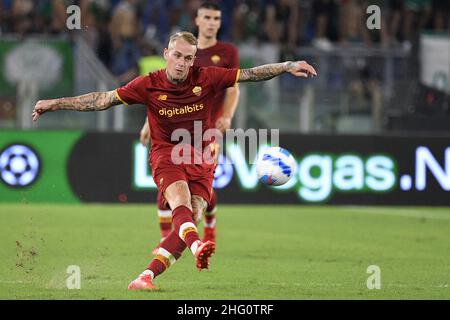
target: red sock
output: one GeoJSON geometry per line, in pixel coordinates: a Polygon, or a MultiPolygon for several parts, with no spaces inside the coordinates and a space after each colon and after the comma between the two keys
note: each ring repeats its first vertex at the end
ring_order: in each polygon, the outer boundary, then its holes
{"type": "Polygon", "coordinates": [[[159,221],[161,234],[162,239],[163,239],[168,236],[172,229],[172,213],[170,209],[168,208],[164,198],[160,192],[158,192],[157,199],[157,204],[159,221]]]}
{"type": "Polygon", "coordinates": [[[216,222],[216,220],[215,215],[205,215],[205,222],[204,227],[207,228],[215,228],[216,222]]]}
{"type": "Polygon", "coordinates": [[[186,246],[185,242],[181,240],[177,233],[174,231],[172,231],[161,244],[161,248],[162,248],[172,255],[175,259],[178,259],[186,248],[186,246]]]}
{"type": "Polygon", "coordinates": [[[172,231],[162,242],[159,250],[154,259],[150,263],[147,268],[153,272],[154,277],[162,273],[174,263],[175,263],[177,259],[181,257],[182,253],[186,248],[186,244],[183,242],[175,231],[172,231]]]}
{"type": "Polygon", "coordinates": [[[199,240],[198,232],[193,219],[191,210],[185,206],[179,206],[172,211],[172,219],[174,230],[179,237],[185,242],[188,247],[192,250],[192,244],[199,240]]]}
{"type": "Polygon", "coordinates": [[[216,222],[216,217],[215,215],[217,200],[216,192],[213,190],[209,205],[206,210],[205,215],[205,220],[204,227],[207,228],[215,228],[216,222]]]}
{"type": "Polygon", "coordinates": [[[171,210],[162,210],[158,209],[159,224],[160,226],[161,235],[162,239],[166,238],[170,233],[172,230],[172,215],[171,210]]]}
{"type": "Polygon", "coordinates": [[[208,206],[206,210],[206,212],[210,213],[214,213],[216,208],[217,202],[217,195],[215,190],[213,189],[211,196],[211,198],[208,206]]]}
{"type": "Polygon", "coordinates": [[[166,266],[161,260],[154,258],[150,263],[147,268],[147,269],[152,271],[153,273],[153,278],[154,278],[165,271],[167,267],[166,266]]]}
{"type": "Polygon", "coordinates": [[[163,239],[167,237],[170,233],[172,230],[172,223],[160,223],[161,234],[161,238],[163,239]]]}

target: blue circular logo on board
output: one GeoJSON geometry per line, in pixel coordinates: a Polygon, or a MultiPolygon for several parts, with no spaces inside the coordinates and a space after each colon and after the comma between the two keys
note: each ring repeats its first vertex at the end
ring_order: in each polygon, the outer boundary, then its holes
{"type": "Polygon", "coordinates": [[[222,189],[229,185],[233,177],[233,166],[232,164],[226,156],[220,153],[218,161],[219,162],[217,166],[215,171],[213,184],[213,188],[218,189],[222,189]]]}
{"type": "Polygon", "coordinates": [[[35,181],[39,174],[41,166],[39,158],[36,152],[28,146],[21,144],[13,144],[4,149],[0,154],[0,178],[2,182],[11,187],[17,187],[19,188],[29,186],[35,181]]]}

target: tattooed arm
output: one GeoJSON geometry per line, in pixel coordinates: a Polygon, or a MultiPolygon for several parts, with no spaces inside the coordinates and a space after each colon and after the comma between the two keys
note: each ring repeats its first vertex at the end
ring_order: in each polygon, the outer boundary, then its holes
{"type": "Polygon", "coordinates": [[[285,72],[289,72],[295,76],[300,77],[317,76],[317,73],[313,67],[304,61],[286,61],[288,62],[269,64],[263,65],[248,69],[242,69],[240,72],[238,82],[252,82],[263,81],[271,79],[285,72]]]}
{"type": "Polygon", "coordinates": [[[33,110],[32,115],[33,121],[37,120],[39,116],[46,112],[51,112],[59,110],[91,111],[101,111],[122,103],[117,96],[115,90],[107,92],[95,92],[75,97],[46,100],[41,100],[37,102],[33,110]]]}

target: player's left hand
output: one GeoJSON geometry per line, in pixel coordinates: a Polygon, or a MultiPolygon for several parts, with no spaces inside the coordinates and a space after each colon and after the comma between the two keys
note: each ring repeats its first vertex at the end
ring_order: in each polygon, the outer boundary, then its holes
{"type": "Polygon", "coordinates": [[[215,127],[223,133],[228,129],[230,129],[231,125],[231,120],[233,120],[229,117],[227,117],[221,116],[223,117],[218,118],[215,125],[217,126],[215,127]]]}
{"type": "Polygon", "coordinates": [[[300,77],[312,77],[317,76],[317,73],[315,69],[305,61],[289,61],[291,62],[287,62],[288,72],[289,72],[295,76],[300,77]]]}
{"type": "Polygon", "coordinates": [[[39,100],[36,104],[32,112],[32,120],[36,122],[39,117],[39,116],[46,112],[53,111],[54,111],[54,105],[53,100],[39,100]]]}

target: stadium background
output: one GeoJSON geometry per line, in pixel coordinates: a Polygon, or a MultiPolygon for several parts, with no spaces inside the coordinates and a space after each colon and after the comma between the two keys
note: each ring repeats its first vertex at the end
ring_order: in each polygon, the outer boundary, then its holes
{"type": "MultiPolygon", "coordinates": [[[[349,260],[364,247],[368,256],[362,261],[386,261],[404,249],[404,260],[384,297],[448,297],[448,258],[448,208],[432,210],[432,206],[450,206],[450,15],[447,1],[278,0],[220,1],[223,17],[220,39],[234,43],[239,49],[242,68],[290,59],[305,59],[316,68],[320,76],[307,81],[284,75],[267,82],[240,85],[241,95],[233,126],[237,128],[280,129],[280,144],[295,154],[300,170],[290,184],[276,190],[258,184],[254,166],[244,161],[219,168],[219,205],[225,214],[219,220],[219,240],[231,244],[261,217],[256,237],[273,243],[271,227],[276,224],[280,233],[289,232],[293,244],[306,243],[328,258],[316,271],[329,272],[346,254],[349,260]],[[381,7],[381,30],[367,30],[365,9],[372,3],[381,7]],[[354,207],[302,207],[306,205],[364,205],[361,216],[354,207]],[[290,204],[282,218],[274,214],[281,204],[290,204]],[[405,239],[404,248],[398,249],[398,237],[405,239]],[[226,204],[254,204],[249,207],[233,207],[226,204]],[[401,205],[409,208],[389,209],[385,205],[401,205]],[[408,284],[411,279],[420,288],[416,290],[408,284]],[[262,203],[278,206],[255,206],[262,203]],[[351,218],[344,223],[339,217],[351,218]],[[296,227],[295,219],[303,220],[296,227]]],[[[97,227],[108,215],[108,223],[126,225],[134,212],[136,221],[153,221],[156,191],[147,166],[146,151],[139,143],[138,135],[145,116],[145,108],[120,106],[104,112],[92,113],[62,112],[47,114],[36,123],[31,123],[31,111],[37,100],[115,89],[138,75],[143,67],[160,67],[162,51],[171,33],[180,30],[195,31],[193,20],[199,0],[150,1],[110,0],[51,1],[47,0],[0,0],[0,141],[0,209],[4,227],[2,243],[23,245],[1,253],[7,263],[2,270],[3,297],[74,298],[61,292],[41,294],[40,288],[61,289],[54,277],[49,283],[45,272],[57,268],[53,264],[41,273],[32,251],[26,253],[22,247],[41,248],[40,263],[44,265],[46,245],[35,235],[44,232],[58,240],[60,228],[72,228],[70,221],[85,219],[97,227]],[[35,291],[29,295],[13,290],[8,281],[35,273],[41,278],[28,280],[35,291]],[[74,3],[81,8],[81,30],[68,30],[66,8],[74,3]],[[8,174],[15,151],[15,169],[22,171],[23,181],[8,174]],[[130,203],[129,207],[93,206],[84,203],[130,203]],[[31,151],[38,158],[38,165],[32,161],[31,151]],[[13,149],[18,144],[30,149],[13,149]]],[[[346,278],[331,282],[331,289],[320,283],[324,273],[311,276],[319,283],[300,290],[272,292],[263,286],[245,294],[228,287],[228,294],[208,296],[221,298],[374,297],[346,278]]],[[[309,270],[303,254],[296,260],[294,249],[276,254],[278,261],[292,256],[276,281],[286,282],[290,275],[309,270]]],[[[100,263],[107,263],[107,236],[96,238],[91,229],[75,225],[72,239],[96,239],[99,246],[100,263]]],[[[157,297],[171,298],[170,289],[177,289],[176,297],[184,298],[176,284],[183,281],[182,271],[188,267],[182,263],[173,279],[168,276],[169,291],[157,297]]],[[[222,254],[218,269],[226,274],[231,255],[229,247],[222,254]]],[[[226,146],[226,156],[236,160],[244,156],[232,146],[226,146]]],[[[205,298],[188,290],[189,284],[181,284],[181,291],[189,298],[205,298]]],[[[86,287],[94,288],[98,269],[93,268],[86,287]]],[[[63,284],[66,259],[61,257],[59,281],[63,284]]],[[[75,297],[125,297],[121,295],[102,293],[75,297]]],[[[157,239],[156,216],[151,227],[155,232],[149,243],[157,239]]],[[[255,249],[255,256],[266,259],[268,254],[255,249]]],[[[122,243],[143,243],[135,239],[122,238],[122,243]]],[[[85,250],[73,244],[71,248],[83,256],[85,250]]],[[[122,267],[139,269],[144,261],[122,267]]],[[[259,243],[252,243],[248,236],[247,246],[258,248],[259,243]]],[[[121,272],[122,281],[130,277],[130,272],[121,272]]],[[[306,253],[307,262],[317,258],[306,253]]],[[[365,285],[364,268],[360,281],[365,285]]],[[[124,283],[113,285],[123,289],[124,283]]],[[[137,229],[146,233],[144,226],[137,229]]]]}

